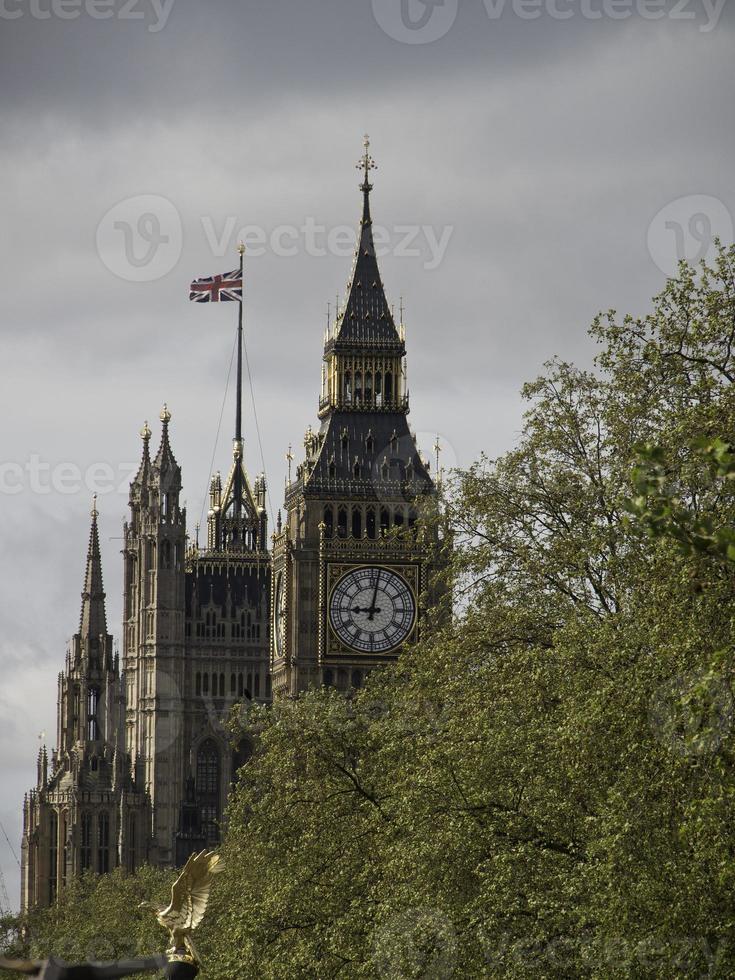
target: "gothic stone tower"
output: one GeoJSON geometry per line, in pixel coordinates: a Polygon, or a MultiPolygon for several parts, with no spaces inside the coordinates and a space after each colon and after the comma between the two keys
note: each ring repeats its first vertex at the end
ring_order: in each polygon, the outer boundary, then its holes
{"type": "Polygon", "coordinates": [[[418,637],[420,600],[428,588],[430,552],[417,527],[419,500],[432,497],[435,489],[409,429],[403,328],[396,328],[381,282],[372,234],[369,173],[374,167],[366,138],[364,159],[357,165],[363,170],[363,213],[347,300],[325,339],[318,433],[306,430],[305,459],[286,488],[284,525],[274,534],[271,661],[275,694],[294,696],[311,685],[328,684],[344,690],[359,686],[367,670],[396,657],[402,646],[418,637]]]}
{"type": "Polygon", "coordinates": [[[150,815],[150,801],[144,789],[141,768],[131,770],[131,757],[123,751],[124,696],[118,663],[107,628],[97,521],[97,506],[93,507],[79,632],[73,637],[66,656],[65,667],[58,680],[57,739],[50,766],[45,746],[39,753],[36,786],[24,800],[23,818],[21,906],[23,910],[50,904],[71,876],[86,870],[105,872],[120,864],[131,871],[148,858],[150,815]]]}
{"type": "MultiPolygon", "coordinates": [[[[223,724],[234,703],[270,702],[271,692],[268,639],[270,588],[270,556],[267,545],[266,484],[262,474],[251,484],[244,466],[239,398],[232,466],[224,486],[218,472],[211,481],[206,547],[193,546],[187,551],[185,647],[187,666],[184,738],[189,750],[187,776],[197,804],[203,839],[210,845],[219,841],[219,827],[229,787],[250,751],[244,742],[233,750],[223,724]]],[[[187,837],[185,803],[177,837],[177,863],[182,863],[197,843],[187,837]]]]}
{"type": "Polygon", "coordinates": [[[149,447],[151,433],[147,423],[141,433],[144,445],[141,464],[130,490],[130,520],[124,526],[124,579],[123,658],[126,686],[126,750],[134,757],[141,757],[145,784],[154,804],[151,831],[155,844],[152,856],[155,863],[166,865],[173,863],[173,835],[176,827],[185,767],[182,737],[185,688],[184,623],[184,600],[185,511],[180,507],[181,471],[170,446],[168,429],[171,416],[165,405],[161,414],[162,436],[157,454],[151,462],[149,447]]]}
{"type": "Polygon", "coordinates": [[[218,473],[211,480],[206,548],[186,544],[186,512],[180,505],[181,471],[173,455],[169,439],[170,412],[163,406],[161,444],[153,462],[149,456],[150,428],[143,427],[143,458],[130,492],[130,520],[125,526],[124,663],[127,689],[126,742],[129,752],[142,758],[145,782],[153,803],[153,861],[162,867],[182,864],[193,850],[216,842],[230,784],[248,752],[244,744],[233,752],[224,725],[234,702],[271,699],[268,647],[270,557],[267,550],[266,487],[262,475],[251,485],[244,467],[240,415],[241,396],[238,376],[238,410],[233,464],[224,487],[218,473]]]}

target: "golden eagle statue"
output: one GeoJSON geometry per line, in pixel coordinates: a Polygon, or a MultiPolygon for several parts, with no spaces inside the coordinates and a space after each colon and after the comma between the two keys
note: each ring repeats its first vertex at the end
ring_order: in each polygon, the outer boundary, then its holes
{"type": "Polygon", "coordinates": [[[178,960],[196,963],[200,962],[191,938],[191,933],[200,923],[204,915],[209,899],[213,876],[222,870],[219,855],[213,851],[203,851],[191,855],[172,887],[171,900],[166,908],[158,909],[146,902],[140,905],[153,910],[160,925],[169,931],[172,945],[166,951],[169,961],[178,960]]]}

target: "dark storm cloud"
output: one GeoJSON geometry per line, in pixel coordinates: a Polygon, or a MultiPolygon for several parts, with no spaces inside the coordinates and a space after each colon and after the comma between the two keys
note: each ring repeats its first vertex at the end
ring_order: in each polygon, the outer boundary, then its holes
{"type": "MultiPolygon", "coordinates": [[[[511,84],[527,65],[552,64],[569,57],[575,46],[594,47],[610,36],[621,37],[628,28],[654,33],[663,22],[643,19],[640,6],[650,0],[462,0],[451,28],[433,44],[403,44],[378,23],[400,0],[321,0],[309,3],[294,0],[266,3],[184,0],[2,0],[2,80],[5,111],[13,115],[34,112],[39,119],[58,114],[71,121],[109,129],[136,118],[151,125],[174,115],[195,114],[204,139],[212,119],[227,115],[236,128],[241,117],[258,118],[273,104],[301,94],[329,97],[337,92],[352,92],[358,97],[351,113],[359,115],[361,98],[420,76],[435,81],[462,68],[477,67],[486,71],[485,84],[511,84]],[[606,16],[591,19],[615,4],[625,20],[606,16]],[[67,19],[52,15],[56,4],[67,4],[67,19]],[[103,12],[111,19],[97,19],[96,3],[109,4],[103,12]],[[523,3],[538,3],[538,10],[523,10],[523,3]],[[558,17],[556,11],[573,13],[569,20],[558,17]]],[[[717,12],[721,0],[663,0],[673,20],[663,21],[683,33],[707,37],[733,20],[732,11],[717,12]],[[711,23],[715,29],[702,36],[711,23]]],[[[424,0],[409,0],[420,14],[424,0]]],[[[388,15],[388,30],[400,20],[388,15]]],[[[457,0],[445,0],[449,9],[457,0]]]]}
{"type": "MultiPolygon", "coordinates": [[[[326,303],[344,289],[351,257],[307,247],[305,226],[356,226],[360,203],[354,164],[368,129],[376,161],[373,219],[400,241],[399,225],[451,232],[445,251],[434,265],[426,245],[418,255],[387,254],[380,263],[390,297],[405,297],[413,423],[426,451],[439,431],[446,445],[445,460],[467,465],[484,449],[495,455],[510,447],[521,424],[520,387],[554,354],[589,365],[595,351],[584,331],[600,307],[641,313],[665,281],[657,248],[649,249],[649,225],[666,204],[684,228],[704,196],[718,201],[733,223],[732,4],[710,32],[703,0],[675,4],[694,20],[588,19],[574,0],[557,0],[556,7],[577,10],[571,20],[555,20],[545,0],[536,20],[525,20],[508,4],[499,20],[490,18],[491,0],[462,0],[451,28],[431,44],[402,44],[378,25],[377,10],[396,34],[398,2],[175,2],[160,31],[152,4],[137,1],[143,20],[34,19],[19,0],[0,0],[1,10],[26,10],[21,18],[1,19],[0,259],[5,283],[0,322],[0,484],[10,473],[12,490],[0,486],[3,692],[0,754],[4,792],[19,801],[32,780],[40,730],[53,742],[56,673],[62,667],[66,640],[76,630],[91,493],[98,489],[109,628],[118,635],[121,612],[120,536],[130,472],[141,452],[138,430],[146,416],[154,429],[163,400],[173,408],[172,442],[183,471],[190,534],[201,513],[231,350],[233,320],[228,308],[197,308],[185,299],[190,278],[229,269],[240,228],[258,227],[269,244],[246,257],[246,325],[273,509],[281,505],[285,451],[315,419],[326,303]],[[99,229],[116,205],[144,195],[167,198],[181,224],[181,243],[171,269],[148,283],[122,278],[99,245],[99,229]],[[276,254],[270,239],[280,225],[295,231],[295,255],[276,254]]],[[[249,399],[246,394],[246,456],[252,473],[262,467],[249,399]]],[[[230,459],[230,398],[214,464],[225,470],[230,459]]],[[[17,874],[12,857],[0,840],[2,868],[17,899],[17,874]]],[[[1,817],[17,845],[20,814],[15,806],[1,817]]],[[[414,19],[428,6],[409,0],[414,19]]]]}

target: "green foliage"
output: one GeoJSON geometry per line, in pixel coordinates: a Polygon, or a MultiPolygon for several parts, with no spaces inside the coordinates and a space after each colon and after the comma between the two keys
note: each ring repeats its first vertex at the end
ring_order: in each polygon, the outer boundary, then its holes
{"type": "MultiPolygon", "coordinates": [[[[173,873],[144,866],[135,875],[125,874],[120,868],[105,876],[87,874],[70,882],[55,905],[35,912],[21,922],[22,934],[6,947],[5,956],[42,959],[52,954],[71,963],[90,960],[103,961],[132,958],[161,952],[167,939],[150,910],[137,908],[142,901],[166,903],[169,899],[173,873]]],[[[17,979],[17,975],[0,971],[3,980],[17,979]]]]}
{"type": "MultiPolygon", "coordinates": [[[[235,721],[248,728],[254,749],[231,800],[223,849],[225,859],[199,939],[207,980],[242,978],[614,978],[728,977],[735,974],[735,784],[733,676],[733,457],[722,437],[734,431],[735,250],[722,249],[712,269],[682,269],[642,321],[601,316],[592,328],[602,347],[596,374],[556,361],[525,390],[529,405],[518,446],[496,462],[484,459],[456,477],[446,505],[456,547],[447,574],[454,590],[457,614],[434,623],[421,642],[349,699],[324,689],[235,721]]],[[[103,906],[101,888],[82,882],[33,938],[38,945],[76,943],[76,932],[103,906]]],[[[122,923],[133,901],[108,897],[119,911],[98,921],[122,923]]],[[[109,888],[136,889],[135,879],[118,878],[109,888]]]]}
{"type": "MultiPolygon", "coordinates": [[[[665,452],[659,447],[647,444],[636,447],[639,463],[634,467],[632,480],[636,493],[636,497],[625,501],[626,509],[642,520],[654,537],[666,536],[675,540],[685,555],[696,553],[718,556],[729,562],[735,562],[735,528],[728,526],[716,527],[711,513],[689,505],[676,497],[668,477],[665,452]]],[[[719,493],[727,492],[727,484],[735,480],[735,457],[729,444],[719,439],[702,438],[694,441],[691,448],[710,467],[714,488],[720,480],[719,493]]]]}

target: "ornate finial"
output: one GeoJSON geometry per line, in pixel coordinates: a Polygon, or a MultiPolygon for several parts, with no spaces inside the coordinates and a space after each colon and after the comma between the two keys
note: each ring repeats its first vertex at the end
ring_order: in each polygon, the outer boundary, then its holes
{"type": "Polygon", "coordinates": [[[435,454],[436,466],[435,470],[437,477],[437,482],[441,484],[441,472],[439,459],[442,448],[440,444],[439,435],[437,434],[435,443],[432,447],[435,454]]]}
{"type": "Polygon", "coordinates": [[[288,463],[288,482],[291,483],[291,467],[294,457],[291,444],[289,444],[288,450],[285,457],[288,463]]]}
{"type": "Polygon", "coordinates": [[[369,153],[370,142],[369,135],[365,134],[363,143],[364,149],[364,153],[362,157],[356,165],[356,169],[360,169],[364,171],[364,179],[360,189],[366,192],[372,190],[372,184],[369,183],[369,171],[378,167],[369,153]]]}
{"type": "Polygon", "coordinates": [[[151,437],[152,433],[147,420],[146,419],[143,426],[140,431],[140,434],[144,442],[148,443],[151,437]]]}
{"type": "Polygon", "coordinates": [[[166,402],[164,405],[159,417],[161,422],[165,425],[168,425],[172,417],[171,412],[168,410],[166,402]]]}
{"type": "Polygon", "coordinates": [[[97,504],[97,494],[95,493],[92,499],[92,504],[91,517],[96,521],[98,515],[97,504]]]}
{"type": "Polygon", "coordinates": [[[245,246],[244,244],[241,240],[238,244],[238,253],[242,256],[245,252],[245,246]]]}

